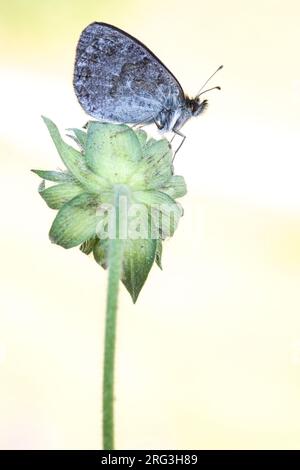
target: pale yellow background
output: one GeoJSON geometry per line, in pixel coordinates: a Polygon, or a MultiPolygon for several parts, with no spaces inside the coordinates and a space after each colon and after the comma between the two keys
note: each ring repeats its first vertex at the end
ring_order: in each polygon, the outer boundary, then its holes
{"type": "Polygon", "coordinates": [[[222,85],[223,90],[207,95],[210,105],[206,114],[185,125],[187,141],[176,159],[176,172],[185,176],[190,191],[182,201],[186,212],[174,239],[165,243],[162,273],[155,267],[135,307],[122,286],[118,323],[116,407],[116,441],[118,449],[243,448],[300,448],[300,158],[299,125],[300,115],[299,4],[298,0],[208,1],[176,0],[128,1],[1,0],[0,5],[0,128],[1,160],[0,183],[1,213],[0,426],[1,449],[87,449],[100,447],[100,404],[106,273],[76,249],[68,251],[50,244],[47,234],[55,214],[37,194],[38,178],[29,172],[29,168],[54,169],[62,165],[39,115],[50,116],[61,128],[80,126],[88,119],[77,103],[71,86],[75,46],[81,31],[91,20],[106,21],[127,30],[154,51],[177,76],[187,93],[192,95],[221,62],[226,66],[210,83],[222,85]]]}

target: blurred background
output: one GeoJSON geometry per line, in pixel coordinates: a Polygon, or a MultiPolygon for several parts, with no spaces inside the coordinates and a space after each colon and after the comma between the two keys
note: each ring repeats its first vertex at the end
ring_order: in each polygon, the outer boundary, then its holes
{"type": "Polygon", "coordinates": [[[193,95],[220,64],[225,64],[210,85],[222,85],[222,91],[208,94],[209,110],[185,126],[186,141],[175,161],[175,171],[186,178],[189,194],[181,200],[185,213],[175,237],[165,243],[162,272],[154,267],[136,305],[132,304],[127,292],[121,288],[118,328],[116,391],[116,448],[121,449],[300,449],[300,153],[299,128],[300,120],[299,1],[293,0],[226,1],[132,0],[45,0],[1,0],[0,32],[1,56],[0,70],[1,222],[0,372],[0,449],[96,449],[101,447],[101,385],[106,273],[77,249],[68,251],[50,244],[47,234],[55,214],[36,193],[39,180],[29,169],[56,169],[61,163],[40,116],[47,115],[63,129],[82,126],[88,119],[76,100],[72,87],[74,53],[81,30],[94,20],[112,23],[140,39],[171,69],[189,95],[193,95]]]}

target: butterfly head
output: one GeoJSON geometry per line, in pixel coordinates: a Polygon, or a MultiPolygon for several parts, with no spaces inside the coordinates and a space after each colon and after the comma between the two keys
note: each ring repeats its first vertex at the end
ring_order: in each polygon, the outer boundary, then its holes
{"type": "Polygon", "coordinates": [[[180,107],[177,111],[176,115],[174,117],[173,122],[171,128],[173,130],[180,130],[187,121],[192,117],[198,116],[202,112],[207,108],[208,102],[207,100],[202,100],[198,97],[191,99],[186,96],[184,105],[180,107]]]}
{"type": "Polygon", "coordinates": [[[196,117],[206,109],[208,105],[208,100],[201,100],[199,95],[198,97],[189,100],[189,106],[191,110],[192,116],[196,117]]]}

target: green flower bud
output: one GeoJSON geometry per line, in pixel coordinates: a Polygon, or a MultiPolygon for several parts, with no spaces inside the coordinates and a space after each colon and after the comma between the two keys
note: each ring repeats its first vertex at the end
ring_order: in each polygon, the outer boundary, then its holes
{"type": "Polygon", "coordinates": [[[109,247],[109,239],[117,237],[124,239],[122,281],[135,302],[154,262],[161,268],[162,244],[164,239],[173,235],[182,214],[182,209],[175,199],[186,195],[186,186],[183,177],[173,175],[172,153],[167,139],[156,140],[148,137],[144,130],[135,130],[127,126],[90,121],[86,131],[79,129],[67,129],[78,146],[78,150],[64,142],[55,124],[47,118],[43,118],[59,154],[66,168],[64,171],[31,170],[43,179],[38,191],[50,208],[59,210],[49,232],[51,241],[65,248],[70,248],[80,245],[81,251],[87,254],[93,253],[95,261],[104,268],[108,267],[109,247]],[[116,226],[114,222],[114,200],[116,189],[120,190],[118,232],[114,233],[116,226]],[[45,180],[56,184],[46,187],[45,180]]]}

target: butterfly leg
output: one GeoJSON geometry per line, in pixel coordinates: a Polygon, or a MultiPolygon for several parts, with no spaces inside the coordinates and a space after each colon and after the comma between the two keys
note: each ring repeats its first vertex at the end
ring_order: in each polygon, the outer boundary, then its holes
{"type": "Polygon", "coordinates": [[[183,138],[182,139],[182,140],[180,144],[176,150],[174,154],[172,162],[173,160],[174,162],[175,157],[179,150],[182,146],[186,138],[186,136],[180,132],[181,131],[175,130],[173,128],[174,135],[171,141],[171,143],[174,138],[176,134],[183,138]]]}

